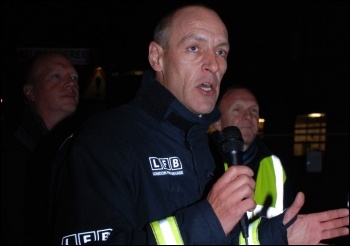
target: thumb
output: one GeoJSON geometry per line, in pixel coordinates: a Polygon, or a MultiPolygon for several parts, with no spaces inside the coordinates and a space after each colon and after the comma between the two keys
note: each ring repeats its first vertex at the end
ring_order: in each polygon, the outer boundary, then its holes
{"type": "Polygon", "coordinates": [[[304,204],[305,200],[305,196],[303,192],[298,192],[298,193],[293,203],[287,210],[283,219],[283,224],[286,225],[291,219],[297,215],[304,204]]]}

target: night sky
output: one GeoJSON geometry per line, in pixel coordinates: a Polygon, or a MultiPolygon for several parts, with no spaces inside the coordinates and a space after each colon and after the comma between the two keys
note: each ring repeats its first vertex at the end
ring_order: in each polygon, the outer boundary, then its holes
{"type": "MultiPolygon", "coordinates": [[[[334,115],[341,124],[340,131],[348,132],[349,116],[343,112],[349,112],[349,1],[203,1],[218,11],[227,25],[230,36],[231,49],[228,60],[228,70],[222,83],[222,88],[236,83],[249,85],[258,93],[262,110],[262,116],[271,120],[271,127],[277,131],[289,132],[294,123],[295,115],[308,113],[314,111],[321,111],[334,115]],[[276,118],[285,119],[287,128],[283,128],[276,118]]],[[[117,70],[124,71],[136,69],[149,69],[147,58],[148,47],[156,22],[169,10],[187,1],[1,1],[1,71],[2,97],[8,97],[18,82],[16,77],[18,60],[16,52],[17,48],[39,47],[87,48],[95,50],[97,54],[94,61],[96,65],[111,66],[117,70]]]]}

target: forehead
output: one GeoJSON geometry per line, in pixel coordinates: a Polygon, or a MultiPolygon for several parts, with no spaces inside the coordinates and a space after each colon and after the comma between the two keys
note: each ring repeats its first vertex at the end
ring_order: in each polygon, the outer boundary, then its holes
{"type": "Polygon", "coordinates": [[[71,65],[69,60],[64,56],[59,54],[51,54],[49,55],[45,55],[39,58],[38,59],[36,62],[37,65],[54,64],[54,63],[61,64],[67,64],[71,65]]]}
{"type": "Polygon", "coordinates": [[[227,95],[233,98],[255,98],[255,96],[249,91],[245,89],[237,89],[233,90],[227,95]]]}
{"type": "Polygon", "coordinates": [[[192,6],[177,11],[173,17],[172,22],[173,36],[177,37],[181,36],[181,32],[184,35],[188,35],[192,32],[207,34],[212,34],[216,38],[223,42],[227,42],[228,38],[227,30],[225,25],[217,13],[212,10],[199,6],[192,6]]]}
{"type": "Polygon", "coordinates": [[[229,92],[222,98],[222,102],[221,105],[224,106],[228,107],[233,105],[235,103],[248,103],[256,105],[258,105],[257,101],[254,95],[249,91],[245,89],[236,89],[229,92]]]}
{"type": "Polygon", "coordinates": [[[44,56],[38,59],[35,63],[34,70],[35,68],[37,72],[43,72],[54,69],[64,68],[68,68],[74,71],[75,71],[75,68],[74,67],[68,59],[62,55],[56,54],[52,55],[44,56]]]}

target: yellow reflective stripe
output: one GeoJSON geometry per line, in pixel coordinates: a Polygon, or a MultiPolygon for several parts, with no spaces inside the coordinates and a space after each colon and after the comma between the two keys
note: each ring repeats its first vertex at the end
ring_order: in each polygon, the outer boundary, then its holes
{"type": "Polygon", "coordinates": [[[224,170],[226,171],[228,168],[228,164],[226,163],[224,163],[224,170]]]}
{"type": "Polygon", "coordinates": [[[243,237],[242,232],[240,232],[239,239],[239,245],[245,245],[245,239],[243,237]]]}
{"type": "MultiPolygon", "coordinates": [[[[256,220],[249,225],[249,231],[248,244],[251,245],[260,245],[260,243],[258,233],[258,226],[260,222],[261,218],[260,218],[256,220]]],[[[239,236],[239,245],[246,245],[245,240],[243,236],[242,231],[239,236]]]]}
{"type": "Polygon", "coordinates": [[[158,221],[153,221],[155,222],[151,222],[150,224],[154,235],[158,246],[159,245],[165,244],[165,239],[164,241],[163,234],[161,232],[160,226],[158,221]]]}
{"type": "Polygon", "coordinates": [[[260,224],[261,218],[260,216],[260,218],[253,222],[251,226],[250,224],[251,229],[250,227],[251,237],[251,243],[249,240],[249,244],[256,245],[260,245],[259,237],[258,232],[258,225],[260,224]]]}
{"type": "Polygon", "coordinates": [[[161,220],[152,222],[150,224],[158,245],[184,245],[179,228],[178,227],[175,217],[171,216],[161,220]]]}

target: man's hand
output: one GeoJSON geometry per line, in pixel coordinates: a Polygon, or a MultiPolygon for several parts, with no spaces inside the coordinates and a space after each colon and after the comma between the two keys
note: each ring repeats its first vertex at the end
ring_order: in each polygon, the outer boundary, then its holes
{"type": "Polygon", "coordinates": [[[248,167],[240,165],[238,166],[231,166],[217,181],[209,193],[207,198],[218,218],[226,234],[227,235],[240,220],[243,215],[248,211],[252,211],[256,206],[254,199],[255,182],[253,178],[253,171],[248,167]]]}
{"type": "Polygon", "coordinates": [[[303,215],[297,215],[303,205],[305,200],[305,195],[301,192],[299,192],[290,208],[288,208],[286,212],[283,220],[283,224],[286,224],[296,215],[298,216],[297,219],[287,230],[288,243],[291,245],[304,245],[308,244],[310,245],[321,244],[321,240],[329,239],[349,235],[349,228],[347,227],[349,224],[349,210],[346,208],[330,210],[322,212],[316,213],[307,214],[303,215]]]}

